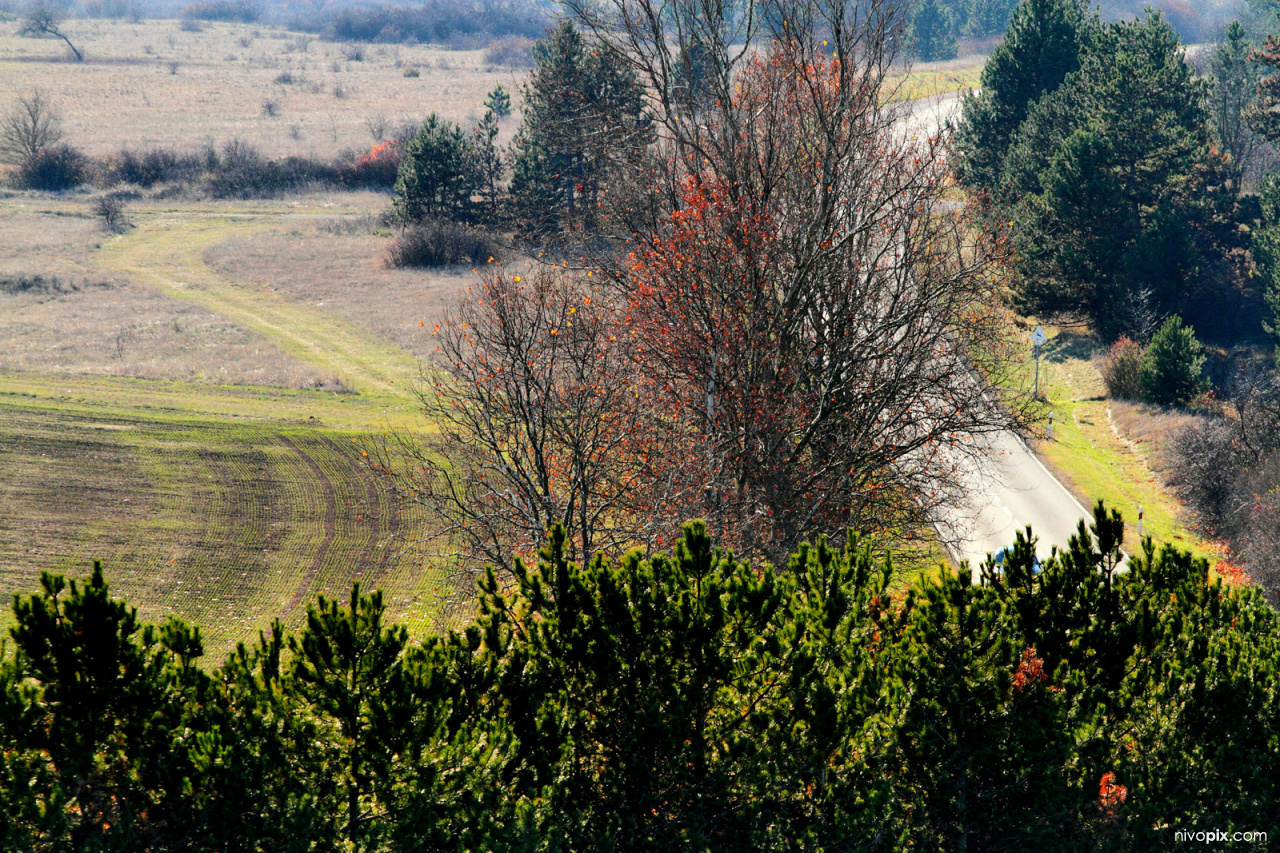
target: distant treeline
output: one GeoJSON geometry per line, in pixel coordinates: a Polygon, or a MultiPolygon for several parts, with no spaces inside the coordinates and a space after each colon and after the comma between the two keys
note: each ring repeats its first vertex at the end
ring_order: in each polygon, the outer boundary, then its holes
{"type": "MultiPolygon", "coordinates": [[[[296,31],[317,33],[325,38],[342,41],[413,42],[440,44],[467,49],[483,46],[493,39],[514,36],[533,38],[544,34],[551,20],[551,12],[529,0],[426,0],[416,3],[341,4],[272,2],[265,0],[82,0],[72,12],[86,17],[116,19],[172,18],[281,25],[296,31]]],[[[19,15],[24,7],[19,0],[0,0],[0,9],[19,15]]]]}
{"type": "Polygon", "coordinates": [[[75,148],[61,144],[46,148],[20,165],[8,181],[17,188],[60,192],[85,185],[116,191],[135,189],[152,190],[163,196],[186,195],[221,198],[262,198],[324,186],[352,189],[390,189],[395,182],[401,159],[399,147],[393,144],[378,145],[366,153],[344,152],[331,159],[295,156],[272,158],[262,156],[253,145],[235,139],[219,148],[209,145],[191,152],[158,147],[144,150],[124,149],[102,158],[89,158],[75,148]]]}
{"type": "Polygon", "coordinates": [[[393,43],[411,41],[473,48],[483,46],[493,39],[508,36],[538,37],[546,30],[549,18],[529,4],[522,2],[499,3],[476,0],[431,0],[422,4],[410,6],[383,5],[368,7],[348,7],[337,10],[317,25],[308,26],[304,20],[297,23],[300,29],[320,32],[324,38],[346,41],[373,41],[393,43]]]}

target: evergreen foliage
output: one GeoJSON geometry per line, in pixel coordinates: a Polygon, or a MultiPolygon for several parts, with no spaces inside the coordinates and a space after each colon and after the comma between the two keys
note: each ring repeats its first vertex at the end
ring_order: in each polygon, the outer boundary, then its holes
{"type": "Polygon", "coordinates": [[[523,91],[523,122],[515,140],[511,194],[514,211],[524,234],[538,237],[595,226],[609,176],[635,162],[651,136],[644,114],[642,90],[627,64],[605,47],[589,45],[572,23],[566,20],[546,38],[537,42],[533,51],[535,68],[523,91]]]}
{"type": "MultiPolygon", "coordinates": [[[[991,190],[995,217],[1020,223],[1012,239],[1017,250],[1021,308],[1036,315],[1063,312],[1087,316],[1106,340],[1125,333],[1142,339],[1148,315],[1181,312],[1194,318],[1201,331],[1219,335],[1238,334],[1256,320],[1243,307],[1250,298],[1231,259],[1238,239],[1233,220],[1236,190],[1227,158],[1217,151],[1206,103],[1208,85],[1192,76],[1174,30],[1155,12],[1134,21],[1098,27],[1054,26],[1056,48],[1043,65],[1054,70],[1042,78],[1047,87],[1062,73],[1058,88],[1022,88],[1017,96],[1000,94],[1014,89],[998,83],[1002,68],[1031,80],[1024,69],[1035,66],[1039,52],[1013,53],[1025,41],[1011,28],[1009,53],[991,67],[992,94],[967,103],[964,129],[958,136],[962,175],[976,187],[991,190]],[[1078,70],[1070,71],[1072,39],[1080,46],[1078,70]]],[[[1015,13],[1015,26],[1031,21],[1031,4],[1015,13]]]]}
{"type": "Polygon", "coordinates": [[[1261,223],[1252,236],[1250,248],[1263,282],[1263,296],[1270,314],[1269,318],[1263,322],[1264,328],[1275,338],[1280,339],[1280,176],[1272,175],[1264,179],[1260,193],[1261,223]]]}
{"type": "Polygon", "coordinates": [[[925,61],[933,61],[951,59],[955,57],[957,52],[956,27],[948,9],[941,0],[921,0],[915,6],[911,20],[911,33],[912,45],[917,55],[925,61]]]}
{"type": "Polygon", "coordinates": [[[1208,60],[1207,70],[1211,80],[1211,89],[1209,110],[1217,138],[1230,157],[1229,169],[1235,186],[1239,188],[1246,169],[1260,141],[1260,135],[1250,127],[1249,120],[1253,116],[1262,72],[1260,64],[1253,58],[1253,44],[1244,26],[1238,21],[1233,21],[1226,30],[1220,43],[1216,45],[1208,60]]]}
{"type": "Polygon", "coordinates": [[[409,642],[404,628],[387,624],[381,597],[354,590],[345,606],[321,598],[298,633],[287,636],[278,622],[218,668],[201,669],[199,632],[175,622],[147,627],[108,592],[100,566],[83,585],[45,575],[43,592],[14,599],[13,647],[0,660],[0,836],[6,850],[647,850],[992,849],[1153,849],[1170,845],[1173,830],[1194,825],[1280,831],[1280,625],[1256,591],[1210,582],[1206,563],[1147,539],[1121,572],[1122,520],[1099,505],[1089,529],[1082,520],[1069,548],[1034,571],[1033,539],[1020,535],[999,570],[988,560],[979,580],[946,570],[896,591],[891,563],[851,536],[840,552],[823,543],[799,548],[785,570],[749,566],[714,546],[701,523],[689,525],[672,553],[570,563],[563,531],[554,528],[534,567],[517,560],[512,574],[482,580],[477,620],[459,631],[409,642]]]}
{"type": "Polygon", "coordinates": [[[489,222],[496,222],[499,215],[499,205],[502,199],[502,185],[508,162],[496,142],[499,131],[498,120],[501,116],[496,110],[488,109],[478,125],[473,129],[470,143],[480,206],[484,216],[489,222]]]}
{"type": "Polygon", "coordinates": [[[957,156],[957,170],[965,184],[991,192],[998,187],[1003,161],[1015,132],[1025,119],[1032,104],[1045,94],[1056,90],[1070,74],[1079,68],[1081,54],[1098,27],[1096,15],[1090,15],[1083,0],[1024,0],[1014,10],[1002,43],[994,50],[983,69],[980,93],[965,98],[961,120],[956,129],[954,145],[957,156]]]}
{"type": "Polygon", "coordinates": [[[426,218],[462,219],[470,209],[472,196],[478,185],[474,154],[470,141],[460,128],[432,113],[426,119],[406,150],[393,191],[395,195],[393,209],[396,216],[402,223],[418,222],[426,218]]]}
{"type": "Polygon", "coordinates": [[[485,98],[484,105],[498,119],[507,118],[511,113],[511,98],[503,85],[499,84],[485,98]]]}
{"type": "Polygon", "coordinates": [[[1008,24],[1017,0],[920,0],[909,13],[908,28],[915,55],[926,61],[946,60],[956,56],[959,40],[963,38],[986,39],[1001,34],[1008,24]]]}
{"type": "Polygon", "coordinates": [[[1184,326],[1181,318],[1176,315],[1168,318],[1154,336],[1143,357],[1139,372],[1139,387],[1143,401],[1164,405],[1186,405],[1208,390],[1208,384],[1202,374],[1202,368],[1205,358],[1202,347],[1191,328],[1184,326]]]}

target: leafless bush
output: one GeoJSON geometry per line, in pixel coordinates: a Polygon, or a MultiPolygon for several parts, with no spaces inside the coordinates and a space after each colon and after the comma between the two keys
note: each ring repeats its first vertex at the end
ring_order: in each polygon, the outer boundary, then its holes
{"type": "Polygon", "coordinates": [[[41,90],[35,88],[27,94],[21,95],[0,124],[0,163],[23,164],[44,149],[54,146],[62,140],[64,135],[59,111],[41,90]]]}
{"type": "Polygon", "coordinates": [[[380,114],[366,119],[365,125],[369,132],[375,143],[381,143],[384,139],[387,132],[391,126],[390,120],[384,114],[380,114]]]}
{"type": "Polygon", "coordinates": [[[102,222],[104,228],[113,233],[122,233],[132,227],[132,223],[127,217],[125,211],[126,206],[124,197],[119,193],[107,193],[97,198],[94,202],[92,208],[93,212],[102,222]]]}
{"type": "Polygon", "coordinates": [[[400,234],[389,249],[387,263],[390,267],[409,267],[432,268],[463,263],[483,263],[489,258],[499,254],[499,246],[484,233],[460,224],[441,220],[433,220],[410,227],[400,234]]]}
{"type": "Polygon", "coordinates": [[[529,68],[533,66],[532,48],[534,43],[532,39],[514,36],[498,39],[490,43],[484,54],[484,63],[516,69],[529,68]]]}
{"type": "Polygon", "coordinates": [[[1212,533],[1226,539],[1251,578],[1268,592],[1268,602],[1279,603],[1275,595],[1280,589],[1280,388],[1274,377],[1262,372],[1248,372],[1237,378],[1228,414],[1193,424],[1174,436],[1170,453],[1172,464],[1171,482],[1180,498],[1212,533]]]}
{"type": "Polygon", "coordinates": [[[637,392],[624,347],[618,344],[616,318],[592,287],[570,280],[572,273],[547,268],[520,278],[488,266],[474,297],[460,304],[438,328],[437,368],[425,374],[420,396],[437,430],[423,438],[401,436],[399,447],[380,454],[377,466],[400,497],[426,508],[443,549],[465,557],[464,571],[489,563],[509,570],[513,553],[532,554],[553,522],[566,525],[573,559],[587,562],[598,549],[610,554],[647,541],[666,521],[650,513],[650,488],[663,488],[668,479],[650,465],[649,447],[632,444],[648,415],[626,401],[637,392]]]}
{"type": "Polygon", "coordinates": [[[1170,455],[1173,462],[1171,482],[1184,504],[1193,509],[1219,535],[1230,536],[1237,532],[1237,487],[1248,458],[1236,443],[1236,430],[1231,422],[1219,418],[1200,422],[1184,429],[1173,438],[1170,455]]]}

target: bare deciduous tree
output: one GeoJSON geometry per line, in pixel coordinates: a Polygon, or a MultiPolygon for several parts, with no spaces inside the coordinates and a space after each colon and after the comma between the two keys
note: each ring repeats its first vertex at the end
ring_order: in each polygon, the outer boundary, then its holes
{"type": "Polygon", "coordinates": [[[588,254],[626,304],[637,328],[637,364],[665,394],[664,408],[684,410],[709,458],[705,516],[722,537],[745,553],[784,554],[803,538],[855,528],[902,530],[921,523],[956,497],[957,467],[974,437],[1020,425],[1033,414],[1031,395],[1017,392],[1002,300],[1003,244],[954,201],[944,133],[920,128],[892,95],[890,77],[903,36],[903,4],[895,0],[857,0],[665,3],[660,0],[567,1],[582,30],[628,62],[641,81],[658,138],[646,173],[630,192],[617,192],[609,214],[615,243],[588,254]],[[691,86],[688,56],[697,47],[697,81],[691,86]]]}
{"type": "Polygon", "coordinates": [[[19,35],[31,37],[52,36],[63,40],[71,51],[77,63],[83,61],[83,55],[59,28],[65,17],[65,10],[63,5],[55,0],[31,0],[19,30],[19,35]]]}
{"type": "Polygon", "coordinates": [[[57,144],[64,138],[59,111],[41,90],[35,88],[29,94],[21,95],[0,124],[0,161],[12,164],[23,164],[40,151],[57,144]]]}
{"type": "MultiPolygon", "coordinates": [[[[521,518],[520,541],[536,543],[543,526],[585,509],[575,540],[580,554],[655,541],[674,520],[701,514],[718,537],[744,555],[781,559],[801,540],[845,530],[903,532],[929,520],[958,493],[958,466],[978,436],[1017,426],[1032,414],[1030,394],[1017,392],[1001,299],[1003,246],[955,201],[943,137],[915,133],[886,82],[902,37],[901,5],[890,0],[825,0],[821,3],[630,0],[569,1],[570,13],[599,48],[629,65],[641,82],[656,139],[634,170],[601,190],[599,228],[582,234],[580,263],[603,288],[598,348],[549,359],[543,352],[569,320],[565,272],[545,280],[550,304],[566,306],[556,320],[516,321],[491,292],[457,318],[444,352],[448,377],[427,409],[442,426],[433,462],[422,462],[450,492],[425,502],[451,508],[450,529],[469,537],[494,528],[495,513],[521,518]],[[608,395],[577,396],[586,385],[611,389],[608,395]]],[[[501,564],[499,536],[472,549],[501,564]]]]}
{"type": "Polygon", "coordinates": [[[457,554],[462,563],[473,568],[488,563],[509,569],[514,552],[532,556],[554,522],[566,526],[574,558],[586,560],[596,551],[616,552],[651,541],[653,532],[676,519],[655,517],[651,508],[664,503],[652,494],[664,480],[659,464],[668,457],[655,446],[662,433],[651,424],[618,337],[618,317],[601,299],[599,289],[575,282],[572,272],[547,268],[529,276],[507,275],[489,266],[475,292],[436,327],[437,353],[418,393],[435,433],[419,437],[403,436],[395,451],[378,453],[377,466],[401,497],[427,508],[435,541],[446,546],[433,555],[457,554]]]}

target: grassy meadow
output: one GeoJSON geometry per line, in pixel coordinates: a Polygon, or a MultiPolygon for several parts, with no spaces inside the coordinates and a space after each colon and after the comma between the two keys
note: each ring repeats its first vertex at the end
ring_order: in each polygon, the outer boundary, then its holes
{"type": "MultiPolygon", "coordinates": [[[[86,57],[83,63],[66,62],[67,48],[60,40],[17,37],[18,22],[0,22],[0,104],[6,105],[35,86],[51,94],[63,111],[69,141],[90,155],[107,155],[126,145],[136,150],[159,146],[188,150],[238,139],[257,147],[265,156],[330,155],[345,149],[367,150],[373,142],[370,125],[381,117],[392,128],[405,121],[419,122],[429,111],[469,128],[483,115],[483,98],[499,83],[514,94],[525,72],[486,61],[486,50],[458,51],[427,46],[338,44],[261,25],[200,22],[200,32],[187,31],[178,20],[115,21],[68,20],[62,29],[86,57]]],[[[518,116],[503,122],[505,134],[514,133],[518,116]]]]}
{"type": "MultiPolygon", "coordinates": [[[[151,621],[173,613],[200,623],[213,661],[277,617],[294,626],[316,593],[345,597],[353,581],[383,589],[395,618],[423,627],[437,618],[446,590],[444,572],[413,547],[423,525],[409,507],[394,507],[365,466],[362,445],[398,429],[424,429],[412,391],[439,312],[468,286],[470,268],[429,272],[388,269],[382,260],[393,235],[377,222],[389,199],[377,193],[317,191],[268,200],[218,201],[154,191],[127,202],[128,231],[109,234],[92,213],[92,193],[46,194],[0,190],[0,595],[33,591],[43,569],[79,576],[101,558],[110,582],[151,621]]],[[[66,63],[61,42],[16,37],[16,22],[0,23],[0,107],[36,87],[47,93],[61,111],[68,142],[93,156],[160,146],[185,152],[239,138],[269,156],[296,154],[325,158],[374,145],[375,134],[434,111],[465,125],[479,116],[484,95],[500,82],[514,92],[521,72],[485,64],[483,51],[449,51],[422,46],[338,45],[263,27],[207,23],[190,33],[176,21],[75,21],[63,28],[87,56],[83,64],[66,63]]],[[[513,133],[519,119],[504,120],[504,136],[513,133]]]]}
{"type": "Polygon", "coordinates": [[[314,594],[344,595],[353,580],[383,588],[397,617],[421,625],[435,618],[443,575],[412,548],[421,520],[401,517],[365,467],[361,443],[393,429],[423,428],[412,392],[435,316],[464,286],[470,271],[414,272],[386,269],[380,260],[390,238],[363,226],[387,200],[373,194],[311,195],[270,202],[209,203],[135,202],[128,208],[135,227],[118,236],[103,232],[89,215],[85,198],[13,194],[0,200],[4,255],[0,260],[0,548],[0,590],[7,595],[34,589],[42,569],[83,575],[93,559],[103,559],[109,580],[151,620],[173,613],[199,621],[215,658],[277,617],[295,623],[314,594]]]}

